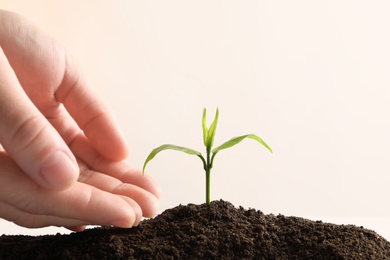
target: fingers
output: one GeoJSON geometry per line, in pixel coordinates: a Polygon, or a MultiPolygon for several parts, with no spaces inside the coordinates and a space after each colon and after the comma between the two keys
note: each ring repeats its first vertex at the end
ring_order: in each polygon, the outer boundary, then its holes
{"type": "MultiPolygon", "coordinates": [[[[39,215],[26,212],[18,209],[11,205],[1,202],[0,203],[0,212],[2,212],[1,217],[6,220],[10,221],[20,226],[28,228],[40,228],[50,226],[64,227],[76,232],[84,230],[87,225],[102,225],[99,223],[92,223],[84,220],[63,218],[62,217],[46,215],[39,215]]],[[[137,216],[137,218],[133,226],[137,226],[142,218],[137,216]]]]}
{"type": "MultiPolygon", "coordinates": [[[[112,225],[110,224],[103,224],[99,222],[91,222],[90,220],[78,219],[73,219],[62,217],[50,215],[36,214],[24,211],[17,208],[12,205],[7,204],[3,202],[0,202],[0,206],[1,218],[12,222],[20,226],[28,228],[40,228],[50,226],[65,227],[71,230],[76,231],[80,231],[84,230],[87,225],[112,225]]],[[[140,208],[135,202],[130,200],[127,198],[122,198],[129,203],[132,208],[136,211],[134,224],[130,225],[122,226],[127,228],[133,226],[137,226],[140,222],[142,218],[142,213],[140,208]]]]}
{"type": "MultiPolygon", "coordinates": [[[[94,92],[88,80],[84,78],[79,67],[69,56],[61,45],[20,16],[7,12],[3,12],[2,26],[0,26],[0,45],[7,57],[18,78],[17,79],[24,91],[43,115],[49,118],[57,116],[58,107],[62,102],[70,114],[75,120],[96,149],[106,158],[112,160],[121,160],[127,157],[128,149],[126,143],[112,114],[94,92]]],[[[3,87],[9,87],[9,83],[3,87]]]]}
{"type": "MultiPolygon", "coordinates": [[[[71,142],[70,146],[75,155],[82,161],[85,162],[88,167],[98,172],[100,172],[119,180],[124,183],[128,183],[143,189],[154,195],[158,199],[161,195],[161,188],[157,181],[147,174],[143,175],[141,171],[133,168],[129,166],[126,162],[122,161],[118,162],[114,162],[104,159],[91,145],[89,141],[81,134],[77,134],[79,135],[74,136],[71,142]]],[[[79,177],[83,179],[83,175],[79,177]]]]}
{"type": "Polygon", "coordinates": [[[58,102],[63,103],[70,114],[75,120],[92,144],[106,159],[118,161],[126,158],[128,154],[128,148],[124,137],[120,130],[118,125],[112,114],[91,88],[91,85],[87,79],[83,77],[81,71],[70,57],[66,55],[65,62],[65,68],[64,77],[62,83],[56,91],[55,96],[58,102]]]}
{"type": "Polygon", "coordinates": [[[89,224],[82,220],[72,219],[68,219],[55,216],[41,215],[37,215],[25,212],[14,207],[14,206],[1,202],[0,203],[0,207],[1,217],[18,225],[28,228],[38,228],[50,226],[65,227],[73,227],[72,230],[81,231],[83,226],[84,225],[89,224]]]}
{"type": "Polygon", "coordinates": [[[99,189],[115,194],[123,196],[125,198],[130,198],[137,204],[132,207],[139,207],[139,216],[150,217],[154,217],[157,212],[158,208],[158,200],[156,196],[148,191],[137,186],[129,183],[125,183],[108,175],[97,172],[89,171],[84,171],[80,176],[79,181],[98,188],[99,189]]]}
{"type": "Polygon", "coordinates": [[[0,217],[4,216],[11,220],[14,220],[23,225],[29,226],[60,225],[78,226],[86,224],[107,225],[113,225],[119,227],[130,227],[137,224],[141,217],[141,210],[135,201],[128,197],[115,195],[83,183],[77,182],[69,188],[61,191],[56,191],[44,189],[40,187],[24,174],[6,153],[0,153],[0,163],[1,167],[0,178],[0,196],[3,209],[7,205],[11,205],[19,211],[4,211],[0,209],[0,217]],[[31,215],[35,216],[49,216],[32,220],[29,219],[31,215]],[[30,215],[21,215],[20,211],[24,212],[30,215]],[[62,223],[64,219],[68,220],[62,223]]]}
{"type": "Polygon", "coordinates": [[[110,167],[115,169],[115,172],[113,169],[111,176],[115,177],[125,183],[130,183],[148,191],[155,195],[158,199],[161,197],[162,191],[161,187],[157,181],[151,176],[147,174],[142,174],[141,170],[134,168],[130,168],[124,161],[116,165],[113,165],[110,167]]]}
{"type": "Polygon", "coordinates": [[[86,164],[85,166],[79,161],[81,172],[79,181],[93,186],[111,193],[122,195],[134,199],[141,208],[143,217],[154,217],[158,210],[158,199],[160,198],[161,188],[159,184],[150,176],[146,175],[142,175],[141,171],[133,169],[125,162],[115,162],[104,159],[89,143],[89,142],[81,133],[73,137],[71,144],[71,149],[80,160],[86,164]]]}
{"type": "Polygon", "coordinates": [[[75,158],[61,137],[32,103],[23,90],[2,49],[0,47],[0,115],[0,143],[4,148],[14,159],[20,167],[25,172],[37,183],[44,187],[51,189],[62,189],[68,187],[77,180],[79,172],[75,158]]]}

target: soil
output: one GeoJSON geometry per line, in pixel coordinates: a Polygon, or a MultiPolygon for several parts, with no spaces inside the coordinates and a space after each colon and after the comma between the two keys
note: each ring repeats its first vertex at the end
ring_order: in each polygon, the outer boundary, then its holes
{"type": "Polygon", "coordinates": [[[181,205],[171,209],[167,210],[153,219],[143,220],[139,226],[129,229],[121,229],[109,227],[90,229],[80,232],[66,235],[24,236],[8,236],[4,235],[0,237],[0,259],[390,259],[390,243],[374,232],[354,225],[339,225],[309,220],[297,217],[289,217],[282,215],[264,214],[260,211],[253,209],[236,208],[231,203],[221,200],[212,202],[210,206],[190,204],[186,206],[181,205]]]}

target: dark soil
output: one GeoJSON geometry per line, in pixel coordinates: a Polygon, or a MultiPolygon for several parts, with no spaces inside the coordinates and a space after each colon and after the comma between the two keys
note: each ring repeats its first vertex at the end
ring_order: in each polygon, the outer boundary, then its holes
{"type": "Polygon", "coordinates": [[[167,210],[160,215],[153,219],[142,221],[138,227],[129,229],[103,228],[89,229],[82,232],[67,235],[27,236],[0,236],[0,259],[390,259],[390,243],[373,231],[351,225],[338,225],[308,220],[297,217],[288,217],[281,215],[266,215],[259,211],[253,209],[235,208],[231,203],[220,200],[212,202],[210,206],[190,204],[186,206],[180,206],[167,210]]]}

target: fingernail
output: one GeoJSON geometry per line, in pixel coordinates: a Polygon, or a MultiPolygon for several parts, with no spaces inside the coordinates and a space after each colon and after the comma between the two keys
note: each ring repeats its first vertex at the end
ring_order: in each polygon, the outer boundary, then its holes
{"type": "Polygon", "coordinates": [[[41,167],[40,173],[42,178],[43,184],[46,188],[59,189],[68,187],[72,183],[77,179],[79,170],[78,167],[64,151],[58,151],[53,154],[46,160],[41,167]]]}

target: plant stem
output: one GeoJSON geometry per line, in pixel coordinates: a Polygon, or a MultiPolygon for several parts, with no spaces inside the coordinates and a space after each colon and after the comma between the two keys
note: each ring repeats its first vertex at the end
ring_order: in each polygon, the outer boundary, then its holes
{"type": "Polygon", "coordinates": [[[209,206],[210,204],[210,170],[212,170],[208,167],[206,171],[206,205],[209,206]]]}
{"type": "Polygon", "coordinates": [[[212,166],[211,161],[210,155],[211,149],[211,147],[207,147],[206,150],[207,156],[206,161],[207,159],[206,164],[205,170],[206,172],[206,205],[209,206],[210,204],[210,175],[212,166]]]}

